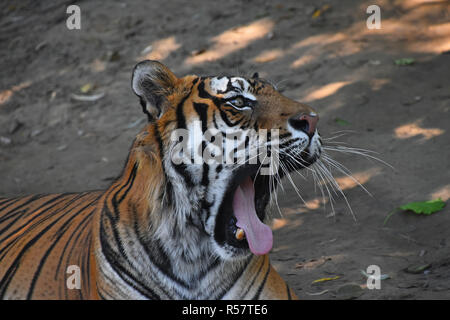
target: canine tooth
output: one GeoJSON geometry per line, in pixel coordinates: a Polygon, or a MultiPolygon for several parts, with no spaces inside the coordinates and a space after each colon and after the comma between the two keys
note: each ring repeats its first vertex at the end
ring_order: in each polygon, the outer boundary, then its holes
{"type": "Polygon", "coordinates": [[[244,230],[240,228],[238,228],[235,234],[236,239],[240,241],[240,240],[244,239],[245,235],[244,230]]]}

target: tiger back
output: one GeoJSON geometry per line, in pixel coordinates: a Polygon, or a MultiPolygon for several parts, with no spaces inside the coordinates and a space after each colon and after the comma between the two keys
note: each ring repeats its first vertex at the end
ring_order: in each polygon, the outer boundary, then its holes
{"type": "Polygon", "coordinates": [[[84,273],[88,273],[90,269],[94,264],[94,257],[90,249],[92,245],[92,221],[101,192],[88,192],[90,193],[68,194],[36,195],[20,198],[0,200],[0,297],[10,299],[78,299],[89,296],[87,289],[92,286],[91,277],[87,274],[81,276],[81,290],[68,290],[67,283],[67,268],[72,265],[79,266],[84,273]]]}

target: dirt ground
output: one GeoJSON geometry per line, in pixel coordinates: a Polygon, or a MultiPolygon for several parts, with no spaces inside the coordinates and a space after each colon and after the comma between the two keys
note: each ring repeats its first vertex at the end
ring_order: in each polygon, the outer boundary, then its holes
{"type": "Polygon", "coordinates": [[[66,9],[73,1],[1,1],[0,9],[0,196],[6,196],[106,188],[120,172],[133,138],[146,122],[138,101],[130,89],[131,70],[138,61],[148,58],[161,60],[179,75],[193,73],[203,75],[226,74],[249,75],[256,71],[274,83],[286,96],[312,105],[320,114],[319,128],[324,139],[339,136],[334,140],[377,152],[376,156],[392,166],[354,154],[329,153],[338,161],[350,169],[356,179],[370,192],[371,197],[353,181],[338,171],[333,171],[355,215],[354,219],[344,197],[334,195],[334,216],[326,193],[323,197],[311,178],[296,176],[295,180],[307,205],[303,203],[287,180],[278,196],[281,215],[274,207],[274,248],[271,254],[272,263],[302,299],[450,299],[450,205],[432,216],[420,216],[407,212],[395,213],[384,226],[383,220],[391,210],[408,202],[450,197],[450,23],[450,6],[448,1],[405,0],[401,1],[312,1],[205,1],[75,1],[81,7],[81,30],[68,30],[66,9]],[[370,265],[377,265],[389,279],[381,280],[381,289],[366,289],[366,277],[360,272],[370,265]],[[381,8],[381,29],[368,29],[366,8],[375,3],[381,8]],[[95,102],[78,101],[71,96],[81,91],[90,95],[105,94],[95,102]],[[415,59],[412,65],[398,66],[393,61],[404,58],[415,59]],[[415,273],[405,272],[408,267],[420,269],[415,273]],[[316,283],[312,281],[323,278],[335,279],[316,283]]]}

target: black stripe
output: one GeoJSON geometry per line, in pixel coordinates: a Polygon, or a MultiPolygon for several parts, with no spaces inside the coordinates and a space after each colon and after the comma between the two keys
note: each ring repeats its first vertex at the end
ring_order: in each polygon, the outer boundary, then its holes
{"type": "MultiPolygon", "coordinates": [[[[25,235],[29,233],[34,230],[34,228],[38,226],[42,223],[51,218],[56,214],[67,208],[68,206],[79,198],[80,198],[82,194],[79,194],[78,196],[73,199],[62,208],[59,209],[51,213],[52,214],[48,216],[44,218],[43,218],[36,223],[34,224],[28,229],[18,238],[16,238],[12,241],[11,241],[0,250],[0,254],[3,254],[0,256],[0,260],[4,258],[5,255],[9,253],[8,249],[13,245],[20,239],[25,235]]],[[[36,216],[25,224],[18,228],[20,229],[31,223],[34,220],[38,218],[47,211],[51,209],[52,208],[48,208],[44,211],[43,211],[41,215],[36,216]]],[[[18,231],[17,230],[16,228],[13,232],[8,235],[8,237],[14,233],[18,231]]],[[[67,200],[65,199],[64,199],[57,203],[58,204],[67,200]]],[[[42,205],[43,206],[46,204],[42,205]]]]}
{"type": "MultiPolygon", "coordinates": [[[[201,103],[194,103],[194,108],[198,115],[202,124],[202,130],[203,134],[206,132],[207,128],[207,111],[209,106],[207,104],[201,103]]],[[[201,183],[203,186],[207,186],[209,182],[208,176],[209,172],[209,167],[204,161],[203,166],[202,180],[201,183]]],[[[202,155],[205,149],[206,149],[206,145],[205,141],[202,141],[202,148],[201,153],[202,155]]]]}
{"type": "Polygon", "coordinates": [[[18,268],[20,264],[20,261],[29,248],[35,244],[41,237],[43,235],[61,219],[65,216],[63,215],[47,226],[28,242],[24,246],[6,272],[3,278],[0,282],[0,298],[4,298],[3,297],[18,268]]]}
{"type": "Polygon", "coordinates": [[[202,185],[206,187],[208,186],[209,182],[209,166],[205,161],[203,164],[203,168],[201,184],[202,185]]]}
{"type": "Polygon", "coordinates": [[[210,94],[205,90],[205,84],[203,81],[199,83],[198,88],[198,95],[200,98],[209,99],[219,108],[221,106],[222,102],[222,100],[221,99],[210,94]]]}
{"type": "MultiPolygon", "coordinates": [[[[45,253],[40,260],[40,262],[33,276],[27,296],[27,299],[31,299],[37,281],[44,265],[48,257],[58,242],[62,237],[67,230],[67,228],[73,219],[78,216],[78,214],[90,206],[94,202],[98,199],[98,198],[83,207],[79,210],[62,225],[58,230],[59,234],[45,253]]],[[[58,221],[64,218],[70,211],[66,213],[56,220],[58,221]]],[[[89,215],[96,210],[94,209],[89,215]]],[[[75,209],[74,207],[71,211],[75,209]]]]}
{"type": "MultiPolygon", "coordinates": [[[[14,215],[18,216],[4,227],[5,228],[0,229],[0,234],[7,230],[13,225],[20,219],[22,218],[22,214],[26,213],[28,210],[28,208],[26,208],[26,209],[15,212],[14,211],[12,216],[16,216],[14,215]]],[[[7,217],[10,218],[12,217],[7,217]]]]}
{"type": "MultiPolygon", "coordinates": [[[[186,129],[186,119],[184,115],[184,109],[183,111],[185,101],[186,101],[191,94],[193,89],[193,87],[192,86],[189,92],[181,101],[177,106],[176,109],[177,127],[182,129],[186,129]]],[[[182,176],[189,187],[193,187],[194,185],[190,176],[186,171],[186,165],[184,164],[180,164],[178,165],[174,165],[175,170],[182,176]]]]}
{"type": "Polygon", "coordinates": [[[247,288],[243,295],[241,297],[242,300],[248,293],[253,286],[262,269],[264,265],[264,260],[261,264],[261,265],[256,273],[253,278],[250,284],[247,288]]]}
{"type": "Polygon", "coordinates": [[[296,138],[294,138],[279,145],[279,150],[285,149],[287,148],[299,140],[301,139],[298,137],[296,138]]]}
{"type": "MultiPolygon", "coordinates": [[[[0,218],[0,222],[2,222],[4,217],[15,210],[17,210],[23,207],[28,205],[33,202],[49,195],[34,195],[28,200],[24,203],[20,205],[19,206],[12,209],[6,213],[3,214],[5,214],[1,220],[0,218]]],[[[38,208],[40,208],[44,205],[46,205],[46,203],[45,203],[38,208]]],[[[56,195],[51,195],[54,196],[58,196],[56,195]]],[[[3,208],[6,209],[6,208],[7,207],[3,208]]],[[[9,205],[8,206],[9,208],[9,205]]],[[[2,210],[3,212],[3,209],[2,210]]]]}
{"type": "Polygon", "coordinates": [[[166,202],[161,204],[164,206],[169,205],[173,203],[173,199],[174,197],[173,192],[174,192],[172,183],[171,182],[169,179],[165,179],[166,181],[165,188],[165,192],[161,192],[159,199],[162,203],[163,199],[164,194],[167,197],[164,199],[165,201],[166,202]]]}
{"type": "Polygon", "coordinates": [[[233,122],[228,119],[227,114],[224,110],[220,109],[219,111],[222,119],[229,127],[233,127],[239,124],[242,120],[242,118],[233,123],[233,122]]]}
{"type": "Polygon", "coordinates": [[[286,284],[286,288],[288,299],[288,300],[292,300],[292,298],[291,294],[290,289],[287,283],[286,284]]]}
{"type": "MultiPolygon", "coordinates": [[[[108,219],[117,249],[118,252],[125,261],[129,264],[131,264],[131,263],[126,255],[123,245],[122,241],[118,232],[117,225],[117,221],[112,215],[110,212],[109,208],[105,205],[105,206],[102,211],[106,213],[106,218],[108,219]]],[[[103,226],[103,219],[101,219],[100,226],[102,231],[104,232],[103,226]]],[[[115,211],[118,208],[114,208],[115,211]]],[[[119,212],[115,213],[119,215],[119,212]]]]}
{"type": "MultiPolygon", "coordinates": [[[[131,182],[129,178],[128,183],[127,181],[128,186],[126,190],[123,194],[118,201],[118,203],[121,203],[127,195],[134,183],[135,177],[136,179],[137,168],[138,166],[136,162],[133,167],[132,171],[130,175],[131,177],[131,182]]],[[[113,199],[115,199],[116,195],[123,189],[121,189],[114,195],[113,199]]]]}
{"type": "Polygon", "coordinates": [[[110,201],[113,207],[114,215],[113,215],[111,211],[106,212],[110,215],[108,217],[113,220],[116,221],[118,220],[119,216],[118,204],[122,201],[123,201],[125,195],[127,194],[134,182],[135,176],[136,178],[137,163],[135,163],[133,167],[132,171],[128,177],[128,180],[124,183],[126,184],[119,184],[115,186],[114,186],[113,190],[110,190],[106,196],[106,198],[104,202],[104,207],[108,207],[108,201],[110,201]],[[119,193],[125,188],[127,188],[127,190],[124,194],[120,199],[119,202],[117,198],[118,194],[119,193]],[[117,191],[112,191],[116,189],[119,188],[117,191]],[[112,199],[110,199],[111,194],[112,195],[112,199]]]}
{"type": "Polygon", "coordinates": [[[207,117],[208,105],[204,103],[194,103],[193,106],[198,115],[200,120],[202,124],[202,131],[204,134],[207,129],[208,120],[207,117]]]}
{"type": "MultiPolygon", "coordinates": [[[[57,205],[67,200],[63,199],[47,208],[38,215],[37,215],[30,220],[23,224],[19,227],[15,229],[7,235],[2,239],[1,238],[0,243],[2,242],[20,229],[30,224],[35,220],[42,217],[43,214],[52,209],[57,205]]],[[[51,204],[57,200],[68,197],[67,196],[67,194],[59,194],[54,197],[38,207],[32,211],[30,212],[35,212],[43,208],[47,205],[51,204]]],[[[12,210],[16,210],[22,207],[27,204],[24,204],[20,206],[12,210]]],[[[40,223],[48,219],[50,217],[46,217],[46,218],[38,222],[40,223]]],[[[0,253],[5,249],[6,248],[1,248],[0,253]]],[[[57,210],[58,213],[61,210],[57,210]]]]}
{"type": "Polygon", "coordinates": [[[180,279],[173,273],[172,268],[169,257],[167,255],[159,239],[153,241],[151,246],[147,252],[147,255],[151,258],[152,262],[163,274],[169,278],[174,282],[185,288],[189,288],[190,284],[180,279]],[[155,257],[154,252],[161,256],[155,257]]]}
{"type": "MultiPolygon", "coordinates": [[[[92,218],[92,214],[96,211],[95,207],[90,213],[86,215],[86,216],[78,225],[67,240],[62,252],[65,253],[70,243],[75,235],[76,235],[73,242],[75,245],[78,241],[80,236],[84,230],[83,225],[84,226],[86,222],[89,222],[88,218],[92,218]],[[78,232],[82,227],[83,229],[81,232],[78,232]]],[[[60,270],[62,262],[62,258],[61,258],[58,263],[57,267],[56,268],[54,280],[55,278],[55,281],[60,270]]],[[[73,250],[75,246],[73,244],[70,251],[67,255],[68,259],[70,259],[73,250]]],[[[101,196],[100,194],[100,196],[91,202],[91,204],[97,201],[101,196]]],[[[86,248],[89,250],[90,246],[86,248]]],[[[68,261],[67,259],[66,262],[68,261]]]]}
{"type": "Polygon", "coordinates": [[[154,135],[157,141],[159,148],[159,152],[161,161],[163,164],[164,155],[164,151],[163,142],[161,138],[161,132],[160,134],[159,127],[158,122],[157,122],[154,127],[154,135]]]}
{"type": "Polygon", "coordinates": [[[219,128],[217,124],[216,115],[216,110],[213,110],[213,118],[212,116],[213,120],[213,123],[216,129],[219,130],[219,128]]]}
{"type": "Polygon", "coordinates": [[[17,198],[5,198],[1,197],[0,200],[0,205],[9,201],[16,199],[17,198]]]}
{"type": "MultiPolygon", "coordinates": [[[[167,177],[164,168],[165,168],[164,157],[164,148],[159,127],[159,123],[156,123],[154,129],[154,135],[157,141],[159,148],[159,154],[163,171],[164,177],[166,182],[165,186],[166,190],[166,193],[165,193],[168,197],[167,201],[169,202],[167,203],[172,203],[173,194],[173,190],[172,185],[170,181],[167,177]]],[[[164,193],[162,192],[161,192],[160,197],[161,201],[164,193]]]]}
{"type": "Polygon", "coordinates": [[[11,205],[12,205],[17,202],[21,200],[22,199],[24,198],[12,198],[10,199],[6,199],[0,203],[3,207],[0,208],[0,212],[2,211],[11,205]],[[10,203],[7,205],[5,204],[10,203]],[[12,201],[14,202],[11,202],[12,201]]]}
{"type": "Polygon", "coordinates": [[[258,289],[255,295],[252,299],[253,300],[258,300],[263,290],[267,280],[271,268],[270,263],[268,263],[268,267],[265,275],[263,280],[258,289]]]}
{"type": "Polygon", "coordinates": [[[246,130],[248,129],[251,122],[251,119],[246,119],[248,120],[244,122],[241,126],[242,129],[246,130]]]}
{"type": "Polygon", "coordinates": [[[189,94],[185,96],[177,106],[176,109],[177,127],[177,128],[186,129],[186,119],[184,113],[184,104],[185,102],[188,98],[190,94],[189,94]]]}
{"type": "Polygon", "coordinates": [[[184,111],[183,108],[186,101],[191,95],[193,89],[195,85],[199,80],[199,78],[195,78],[197,79],[194,79],[191,87],[188,93],[183,98],[177,106],[176,109],[177,127],[180,128],[186,128],[186,119],[184,115],[184,111]]]}
{"type": "MultiPolygon", "coordinates": [[[[159,299],[159,296],[149,288],[130,273],[121,263],[121,258],[111,247],[106,239],[106,235],[101,222],[100,235],[100,240],[102,252],[110,265],[119,277],[126,283],[132,287],[136,290],[142,295],[148,299],[159,299]]],[[[123,252],[122,255],[123,258],[123,252]]],[[[131,266],[131,264],[128,265],[131,266]]]]}
{"type": "Polygon", "coordinates": [[[177,172],[184,180],[187,185],[188,188],[193,188],[195,185],[190,174],[188,173],[186,169],[186,165],[184,163],[180,163],[182,164],[173,165],[174,168],[177,172]]]}
{"type": "Polygon", "coordinates": [[[241,112],[232,107],[229,107],[225,106],[224,109],[225,110],[233,116],[235,116],[241,114],[241,112]]]}
{"type": "Polygon", "coordinates": [[[200,77],[198,77],[194,79],[192,83],[192,87],[194,87],[200,79],[200,77]]]}
{"type": "MultiPolygon", "coordinates": [[[[82,278],[86,283],[86,288],[91,288],[91,280],[90,276],[91,266],[90,261],[91,263],[91,258],[92,238],[92,233],[90,232],[86,235],[85,240],[85,245],[83,242],[82,248],[86,248],[87,252],[83,255],[83,260],[82,262],[85,267],[85,272],[86,276],[82,278]]],[[[91,222],[91,219],[86,221],[91,222]]],[[[80,292],[80,297],[81,295],[81,290],[80,292]]],[[[76,239],[75,244],[77,241],[76,239]]]]}
{"type": "MultiPolygon", "coordinates": [[[[97,292],[99,296],[101,299],[102,300],[107,300],[99,290],[98,292],[97,292]]],[[[112,298],[111,295],[110,297],[112,298]]]]}
{"type": "MultiPolygon", "coordinates": [[[[165,251],[162,244],[159,239],[152,240],[151,242],[145,241],[139,230],[138,223],[139,219],[137,211],[135,207],[132,207],[134,218],[134,230],[139,242],[144,248],[147,255],[152,262],[153,266],[157,269],[163,274],[171,280],[181,286],[188,289],[190,288],[190,284],[182,280],[173,273],[172,266],[170,260],[165,251]]],[[[209,271],[217,265],[219,261],[214,260],[211,264],[200,273],[198,279],[200,279],[207,275],[209,271]]],[[[163,291],[168,297],[170,294],[164,291],[163,291]]],[[[183,259],[186,261],[188,259],[183,259]]],[[[163,290],[162,288],[159,289],[163,290]]]]}
{"type": "MultiPolygon", "coordinates": [[[[137,167],[137,163],[134,163],[133,168],[131,172],[128,177],[127,182],[126,180],[125,184],[120,185],[120,188],[116,191],[114,192],[112,200],[113,204],[116,204],[121,202],[122,199],[123,201],[123,197],[121,197],[121,200],[117,201],[117,197],[118,195],[123,189],[128,187],[128,188],[133,184],[136,174],[137,167]]],[[[109,198],[109,195],[106,197],[109,198]]]]}
{"type": "MultiPolygon", "coordinates": [[[[158,269],[162,271],[162,270],[169,269],[170,271],[170,264],[166,264],[164,268],[159,268],[159,266],[155,265],[156,262],[160,260],[164,263],[165,262],[169,262],[167,256],[163,256],[163,259],[152,259],[152,254],[151,245],[150,245],[145,241],[143,236],[141,235],[138,224],[139,222],[139,215],[135,206],[133,204],[132,209],[132,211],[134,220],[134,224],[133,225],[136,236],[139,242],[143,247],[147,256],[158,269]]],[[[163,288],[159,288],[166,296],[170,296],[163,288]]]]}
{"type": "Polygon", "coordinates": [[[287,133],[279,135],[279,140],[281,140],[290,136],[292,136],[292,134],[290,133],[287,133]]]}

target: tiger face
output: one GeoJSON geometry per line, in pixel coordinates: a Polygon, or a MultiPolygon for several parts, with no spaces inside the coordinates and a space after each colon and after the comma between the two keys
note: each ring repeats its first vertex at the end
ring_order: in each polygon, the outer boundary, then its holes
{"type": "Polygon", "coordinates": [[[174,224],[185,229],[183,241],[190,242],[224,259],[239,259],[252,255],[265,255],[271,250],[273,242],[271,228],[267,225],[268,215],[266,210],[279,181],[289,172],[306,168],[319,158],[322,150],[320,137],[317,130],[318,114],[310,107],[283,96],[268,82],[255,75],[251,78],[219,76],[204,77],[192,76],[177,78],[166,66],[154,61],[144,61],[137,65],[133,73],[132,86],[135,93],[139,96],[143,110],[155,127],[166,180],[167,205],[175,209],[170,213],[176,217],[166,217],[167,221],[161,223],[160,234],[167,233],[168,225],[174,224]]]}

